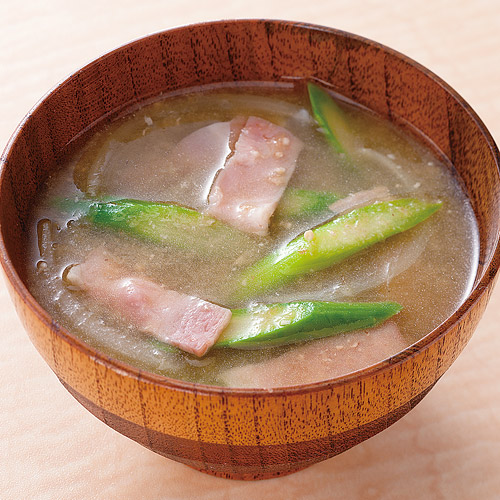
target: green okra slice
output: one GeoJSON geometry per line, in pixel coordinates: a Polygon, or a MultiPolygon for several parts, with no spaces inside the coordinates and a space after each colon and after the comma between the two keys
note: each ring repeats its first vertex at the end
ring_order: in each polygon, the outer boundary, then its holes
{"type": "Polygon", "coordinates": [[[126,199],[116,201],[102,202],[73,202],[66,200],[61,204],[64,209],[72,211],[95,225],[122,231],[139,238],[159,244],[196,252],[203,256],[230,255],[243,245],[252,243],[251,237],[209,216],[192,209],[173,203],[154,202],[126,199]]]}
{"type": "Polygon", "coordinates": [[[305,301],[269,304],[256,304],[245,308],[232,310],[232,319],[217,341],[214,348],[257,349],[280,346],[323,337],[365,328],[375,327],[400,311],[402,306],[393,302],[361,303],[305,301]]]}
{"type": "Polygon", "coordinates": [[[347,160],[350,160],[353,137],[345,118],[345,114],[332,97],[331,95],[319,86],[309,81],[307,87],[311,106],[313,113],[315,119],[323,130],[328,141],[336,152],[345,156],[347,160]]]}
{"type": "Polygon", "coordinates": [[[440,208],[441,202],[433,203],[411,198],[380,202],[355,209],[343,215],[334,218],[324,224],[305,232],[252,265],[240,274],[234,298],[241,300],[279,287],[299,276],[326,268],[345,259],[358,252],[401,232],[408,230],[426,219],[440,208]]]}
{"type": "Polygon", "coordinates": [[[333,203],[338,200],[338,196],[330,192],[309,190],[290,187],[285,190],[274,215],[275,219],[293,218],[317,215],[328,211],[329,206],[333,203]]]}

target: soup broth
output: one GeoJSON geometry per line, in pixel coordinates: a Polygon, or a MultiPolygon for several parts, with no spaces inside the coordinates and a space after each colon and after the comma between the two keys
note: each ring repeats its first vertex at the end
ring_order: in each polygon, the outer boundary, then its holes
{"type": "MultiPolygon", "coordinates": [[[[117,359],[158,374],[182,380],[219,385],[265,386],[260,375],[253,382],[251,372],[244,372],[247,383],[227,375],[252,365],[259,372],[275,359],[293,359],[294,349],[305,349],[303,344],[256,350],[212,349],[202,358],[174,349],[170,349],[127,322],[117,313],[68,284],[65,278],[68,268],[85,260],[94,248],[104,248],[117,258],[129,273],[142,276],[167,288],[231,308],[240,308],[252,303],[274,303],[306,300],[359,302],[394,301],[402,305],[402,311],[392,318],[407,346],[417,341],[452,314],[470,291],[477,266],[478,237],[474,214],[452,168],[412,136],[354,103],[339,101],[350,135],[349,158],[334,151],[315,121],[302,84],[278,86],[246,86],[200,89],[186,94],[170,96],[140,107],[96,132],[88,142],[48,182],[33,211],[33,235],[28,269],[29,285],[34,296],[56,321],[88,344],[117,359]],[[327,269],[304,275],[288,284],[241,300],[235,285],[242,270],[305,231],[326,221],[335,214],[329,210],[286,217],[278,205],[266,236],[247,235],[236,248],[223,249],[213,256],[195,244],[182,248],[150,242],[126,233],[95,225],[62,208],[61,200],[108,200],[131,199],[172,202],[205,212],[210,188],[234,147],[235,138],[220,139],[215,132],[196,143],[194,133],[211,125],[250,116],[259,117],[285,128],[304,143],[287,189],[297,188],[330,193],[341,199],[358,192],[382,187],[392,199],[409,197],[442,202],[442,208],[418,226],[380,242],[327,269]]],[[[311,359],[298,350],[300,356],[288,364],[293,374],[286,377],[285,385],[309,382],[315,378],[304,378],[301,363],[310,365],[311,359]]],[[[340,352],[345,346],[355,348],[349,333],[341,335],[335,348],[340,352]]],[[[349,370],[364,368],[367,361],[361,356],[347,366],[349,370]]],[[[394,344],[383,351],[383,358],[398,352],[403,346],[394,344]]],[[[318,370],[318,378],[329,378],[343,373],[318,370]]],[[[287,370],[287,364],[280,362],[278,370],[287,370]]],[[[317,347],[310,356],[318,356],[317,347]]]]}

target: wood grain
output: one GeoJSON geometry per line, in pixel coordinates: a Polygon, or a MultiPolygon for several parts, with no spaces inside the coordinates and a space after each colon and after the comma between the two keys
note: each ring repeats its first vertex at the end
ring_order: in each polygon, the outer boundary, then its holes
{"type": "Polygon", "coordinates": [[[334,30],[295,23],[256,21],[206,23],[160,33],[120,48],[78,71],[46,97],[21,125],[2,158],[2,172],[0,181],[2,252],[9,288],[18,312],[37,350],[73,395],[101,420],[152,450],[207,472],[225,477],[248,479],[266,478],[289,473],[343,451],[386,428],[414,406],[451,365],[470,338],[488,302],[498,267],[499,199],[498,151],[486,129],[468,105],[435,75],[397,53],[378,44],[334,30]],[[421,341],[394,358],[342,379],[275,391],[222,389],[180,382],[145,373],[108,358],[86,346],[56,324],[34,301],[22,283],[28,214],[38,188],[63,157],[78,144],[99,121],[110,120],[129,106],[156,95],[198,85],[232,81],[279,81],[283,76],[312,77],[328,82],[337,91],[406,126],[412,126],[428,138],[456,166],[471,199],[480,228],[480,267],[472,294],[451,318],[421,341]]]}

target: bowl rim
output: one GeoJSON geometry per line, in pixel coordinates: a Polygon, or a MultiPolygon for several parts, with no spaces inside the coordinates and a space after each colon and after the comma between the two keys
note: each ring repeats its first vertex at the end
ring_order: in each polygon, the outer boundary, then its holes
{"type": "MultiPolygon", "coordinates": [[[[489,289],[495,284],[500,263],[500,230],[496,235],[496,244],[479,280],[476,273],[475,283],[467,296],[453,314],[420,339],[394,355],[369,366],[342,376],[310,383],[271,388],[252,388],[226,387],[190,382],[152,373],[111,357],[85,343],[56,322],[51,316],[35,299],[16,271],[5,245],[2,228],[0,222],[0,261],[9,285],[37,318],[57,336],[93,360],[103,364],[106,368],[127,376],[168,389],[177,390],[205,395],[233,395],[239,397],[299,395],[303,393],[318,392],[334,388],[382,373],[415,357],[438,341],[466,315],[489,289]]],[[[221,25],[243,25],[263,23],[275,26],[285,26],[334,35],[353,40],[378,49],[410,65],[430,78],[457,102],[469,115],[485,138],[500,174],[500,154],[493,138],[487,128],[472,107],[448,84],[429,69],[402,53],[385,45],[365,37],[335,28],[304,22],[275,19],[243,18],[200,22],[177,26],[138,37],[102,54],[66,76],[42,96],[25,115],[12,134],[0,158],[0,187],[5,181],[5,174],[10,153],[28,120],[46,100],[71,80],[94,65],[132,46],[163,34],[193,30],[205,27],[221,25]]],[[[68,144],[111,114],[117,111],[113,110],[103,115],[95,122],[72,138],[68,144]]],[[[126,109],[128,105],[124,104],[121,109],[126,109]]]]}

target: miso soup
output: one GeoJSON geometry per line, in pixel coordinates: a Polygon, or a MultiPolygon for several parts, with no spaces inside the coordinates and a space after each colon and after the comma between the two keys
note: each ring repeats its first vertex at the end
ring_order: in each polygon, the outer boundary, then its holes
{"type": "MultiPolygon", "coordinates": [[[[190,92],[161,98],[135,109],[98,130],[48,181],[34,208],[32,218],[31,260],[28,266],[29,286],[34,296],[59,324],[98,350],[141,369],[178,379],[208,384],[259,387],[300,384],[338,376],[387,358],[426,335],[456,310],[471,289],[478,259],[478,237],[474,214],[452,166],[436,154],[429,144],[350,101],[335,99],[344,124],[338,139],[342,147],[336,149],[313,113],[304,83],[275,85],[235,85],[195,89],[190,92]],[[266,304],[312,301],[361,303],[386,301],[400,304],[401,310],[381,326],[336,335],[278,346],[249,349],[213,347],[200,357],[165,344],[128,319],[119,305],[90,296],[67,279],[72,267],[86,261],[96,248],[113,257],[126,276],[134,276],[167,290],[196,297],[232,310],[266,304]],[[215,182],[223,182],[222,171],[235,155],[240,133],[250,118],[284,128],[298,143],[294,168],[286,180],[276,179],[284,190],[266,230],[250,232],[231,227],[231,237],[214,244],[198,221],[185,229],[187,240],[179,244],[184,235],[159,237],[155,219],[141,213],[139,235],[116,219],[113,224],[97,224],[86,215],[93,202],[104,204],[120,200],[170,203],[203,215],[210,211],[215,182]],[[394,234],[323,269],[308,270],[282,282],[243,293],[245,272],[298,236],[314,238],[316,227],[370,203],[410,198],[440,204],[439,210],[410,229],[394,234]],[[311,203],[302,211],[293,206],[305,197],[311,203]]],[[[225,235],[227,221],[216,221],[225,235]]],[[[236,189],[237,180],[229,180],[229,189],[236,189]]]]}

